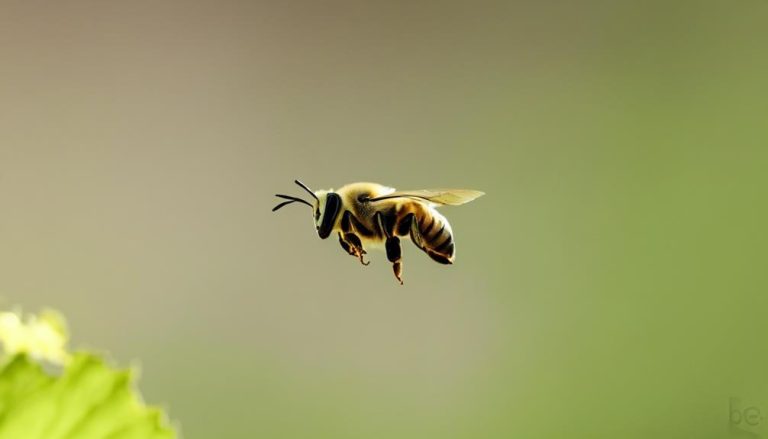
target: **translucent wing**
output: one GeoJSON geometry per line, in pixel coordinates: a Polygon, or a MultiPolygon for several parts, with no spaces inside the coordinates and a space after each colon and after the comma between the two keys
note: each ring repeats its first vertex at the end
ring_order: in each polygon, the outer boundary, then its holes
{"type": "Polygon", "coordinates": [[[474,190],[462,189],[425,189],[419,190],[396,191],[379,197],[373,198],[367,201],[373,202],[386,199],[399,198],[410,198],[424,200],[437,205],[445,205],[458,206],[469,202],[483,195],[484,192],[474,190]]]}

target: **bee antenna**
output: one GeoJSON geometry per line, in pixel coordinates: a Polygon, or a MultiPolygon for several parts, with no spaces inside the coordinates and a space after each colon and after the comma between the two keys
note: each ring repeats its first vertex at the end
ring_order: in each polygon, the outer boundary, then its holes
{"type": "Polygon", "coordinates": [[[312,190],[311,190],[304,184],[300,181],[299,180],[295,180],[295,183],[301,187],[309,193],[314,199],[319,201],[318,197],[316,196],[312,190]]]}
{"type": "Polygon", "coordinates": [[[272,212],[274,212],[278,210],[286,205],[296,202],[292,200],[288,201],[285,201],[279,204],[272,209],[272,212]]]}
{"type": "Polygon", "coordinates": [[[295,202],[299,202],[307,205],[311,208],[313,208],[312,204],[302,199],[295,197],[287,195],[280,194],[276,194],[277,197],[282,198],[288,200],[281,203],[276,206],[272,209],[273,212],[279,209],[288,204],[290,204],[295,202]]]}

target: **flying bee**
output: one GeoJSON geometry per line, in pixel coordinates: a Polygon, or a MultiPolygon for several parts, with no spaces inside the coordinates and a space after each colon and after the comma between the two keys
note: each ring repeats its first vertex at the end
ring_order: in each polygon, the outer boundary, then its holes
{"type": "Polygon", "coordinates": [[[302,198],[280,194],[275,195],[285,200],[273,208],[273,212],[296,201],[311,206],[316,229],[320,239],[327,239],[333,232],[337,233],[341,247],[350,255],[358,259],[363,266],[370,264],[363,258],[367,253],[364,247],[375,248],[384,247],[388,260],[392,263],[395,277],[402,284],[401,238],[409,239],[437,263],[452,264],[455,258],[455,245],[451,227],[446,218],[435,209],[439,206],[448,205],[455,206],[469,202],[483,195],[480,191],[461,189],[436,189],[401,191],[374,183],[354,183],[346,185],[337,190],[323,190],[313,191],[296,179],[296,184],[308,192],[314,201],[310,203],[302,198]]]}

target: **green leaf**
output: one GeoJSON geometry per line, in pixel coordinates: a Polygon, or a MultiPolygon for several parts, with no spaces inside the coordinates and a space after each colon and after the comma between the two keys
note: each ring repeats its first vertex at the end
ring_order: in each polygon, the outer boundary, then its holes
{"type": "Polygon", "coordinates": [[[114,369],[100,357],[89,353],[76,353],[59,376],[52,376],[39,364],[24,354],[13,355],[0,371],[0,439],[169,439],[177,437],[161,410],[145,406],[133,385],[134,371],[114,369]]]}

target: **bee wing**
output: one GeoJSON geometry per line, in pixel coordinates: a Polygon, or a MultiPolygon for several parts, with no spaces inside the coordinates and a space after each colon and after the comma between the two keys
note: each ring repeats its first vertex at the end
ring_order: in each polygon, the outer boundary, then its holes
{"type": "Polygon", "coordinates": [[[372,202],[386,199],[397,198],[413,198],[427,201],[436,205],[443,205],[458,206],[469,202],[483,195],[484,192],[466,189],[423,189],[421,190],[415,190],[397,191],[378,197],[367,200],[372,202]]]}

